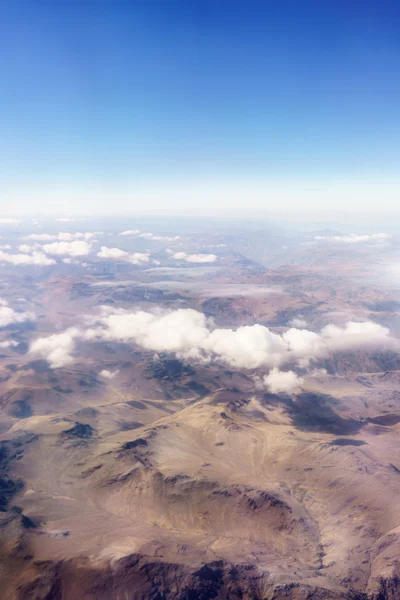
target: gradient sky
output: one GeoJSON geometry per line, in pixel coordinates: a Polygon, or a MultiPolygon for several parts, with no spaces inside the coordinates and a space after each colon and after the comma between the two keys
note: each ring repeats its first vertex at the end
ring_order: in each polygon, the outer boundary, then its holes
{"type": "Polygon", "coordinates": [[[189,211],[248,210],[339,208],[396,208],[400,203],[400,7],[399,1],[315,0],[49,0],[3,0],[0,4],[0,209],[3,213],[96,211],[101,212],[189,211]]]}

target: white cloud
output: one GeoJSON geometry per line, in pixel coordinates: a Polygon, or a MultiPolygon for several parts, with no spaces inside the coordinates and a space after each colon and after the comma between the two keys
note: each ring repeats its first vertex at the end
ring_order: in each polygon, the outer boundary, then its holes
{"type": "Polygon", "coordinates": [[[343,328],[330,325],[318,333],[303,329],[290,328],[282,334],[275,333],[266,327],[258,324],[231,329],[214,328],[212,322],[208,320],[204,314],[192,309],[180,309],[168,312],[150,312],[140,311],[132,312],[103,307],[101,317],[87,321],[89,327],[78,335],[87,340],[110,340],[122,342],[131,342],[155,352],[174,352],[178,358],[200,362],[218,361],[238,369],[252,369],[281,367],[286,364],[294,364],[303,368],[308,367],[311,361],[328,357],[331,353],[373,347],[397,348],[397,341],[390,337],[389,330],[375,323],[369,322],[358,323],[349,321],[343,328]]]}
{"type": "Polygon", "coordinates": [[[102,377],[108,379],[113,379],[119,372],[119,370],[112,372],[106,369],[104,369],[98,374],[102,377]]]}
{"type": "Polygon", "coordinates": [[[185,260],[188,262],[197,263],[207,263],[214,262],[217,260],[217,256],[213,254],[195,254],[187,256],[185,260]]]}
{"type": "Polygon", "coordinates": [[[56,221],[61,222],[71,222],[75,221],[75,219],[71,217],[59,217],[61,218],[56,218],[56,221]]]}
{"type": "Polygon", "coordinates": [[[121,236],[127,236],[138,235],[140,232],[140,230],[136,229],[134,230],[127,230],[122,232],[117,235],[121,236]]]}
{"type": "Polygon", "coordinates": [[[326,346],[322,337],[318,333],[303,329],[290,328],[290,329],[283,333],[282,338],[286,345],[288,353],[291,359],[296,361],[299,366],[308,366],[309,362],[317,357],[321,357],[330,352],[326,346]]]}
{"type": "Polygon", "coordinates": [[[88,242],[84,241],[77,240],[70,242],[55,242],[50,244],[46,244],[42,247],[48,254],[57,255],[68,255],[73,257],[87,255],[91,252],[91,246],[88,242]]]}
{"type": "Polygon", "coordinates": [[[9,244],[2,244],[4,245],[0,245],[0,249],[10,249],[13,247],[9,244]]]}
{"type": "Polygon", "coordinates": [[[156,235],[152,233],[142,233],[137,237],[144,238],[156,241],[175,241],[181,238],[180,237],[179,235],[171,237],[169,236],[156,235]]]}
{"type": "Polygon", "coordinates": [[[208,263],[217,261],[217,256],[213,254],[195,254],[189,255],[184,252],[178,252],[173,254],[173,258],[177,260],[182,260],[187,262],[196,263],[208,263]]]}
{"type": "Polygon", "coordinates": [[[319,334],[308,330],[291,328],[281,335],[274,333],[266,327],[258,324],[240,327],[235,330],[218,328],[214,329],[203,313],[190,309],[180,309],[167,313],[112,311],[102,316],[99,321],[100,326],[95,335],[105,338],[126,341],[131,340],[144,347],[159,352],[166,351],[179,353],[183,357],[208,360],[214,356],[234,367],[252,369],[264,366],[274,367],[294,361],[301,366],[306,366],[310,361],[327,356],[330,352],[345,351],[353,348],[377,346],[393,347],[396,342],[389,334],[389,330],[375,323],[369,322],[358,323],[350,322],[341,328],[332,325],[324,328],[319,334]]]}
{"type": "Polygon", "coordinates": [[[141,233],[139,229],[132,230],[127,230],[119,233],[118,236],[134,236],[150,240],[159,241],[174,241],[180,239],[180,236],[169,236],[157,235],[149,232],[145,232],[141,233]]]}
{"type": "Polygon", "coordinates": [[[321,330],[321,335],[329,349],[332,351],[344,351],[351,350],[358,347],[368,347],[391,346],[396,347],[396,340],[390,337],[390,333],[389,329],[371,321],[359,322],[350,321],[345,326],[341,327],[334,325],[328,325],[321,330]]]}
{"type": "Polygon", "coordinates": [[[147,253],[129,253],[119,248],[110,248],[106,246],[102,246],[100,251],[97,255],[98,257],[107,259],[112,260],[117,260],[133,264],[138,265],[149,262],[151,256],[147,253]]]}
{"type": "Polygon", "coordinates": [[[11,218],[0,218],[0,224],[19,224],[21,221],[17,219],[11,218]]]}
{"type": "Polygon", "coordinates": [[[95,234],[90,232],[78,232],[74,233],[64,232],[60,232],[58,235],[58,239],[61,241],[72,241],[77,239],[92,240],[95,236],[95,234]]]}
{"type": "Polygon", "coordinates": [[[0,299],[0,327],[5,327],[12,324],[20,323],[28,321],[33,321],[37,317],[31,312],[17,312],[9,306],[7,301],[3,299],[0,299]]]}
{"type": "Polygon", "coordinates": [[[66,258],[62,259],[62,262],[66,264],[80,265],[81,263],[79,261],[72,258],[66,258]]]}
{"type": "Polygon", "coordinates": [[[32,252],[35,248],[35,246],[30,245],[26,244],[22,244],[18,246],[18,250],[23,253],[27,253],[32,252]]]}
{"type": "Polygon", "coordinates": [[[323,368],[315,368],[317,369],[313,369],[309,372],[309,376],[317,378],[323,377],[327,376],[328,372],[327,369],[323,368]]]}
{"type": "Polygon", "coordinates": [[[145,348],[157,351],[186,352],[199,347],[209,333],[206,327],[206,318],[202,313],[189,309],[183,309],[163,314],[157,314],[140,311],[134,313],[120,312],[104,316],[100,321],[103,328],[100,335],[106,338],[118,340],[133,340],[145,348]]]}
{"type": "Polygon", "coordinates": [[[19,345],[15,340],[7,340],[0,342],[0,348],[5,349],[3,348],[15,347],[19,345]]]}
{"type": "Polygon", "coordinates": [[[42,252],[34,252],[31,254],[12,254],[6,253],[0,250],[0,262],[3,261],[8,262],[15,265],[35,265],[46,266],[56,264],[56,260],[51,259],[42,252]]]}
{"type": "Polygon", "coordinates": [[[303,319],[299,318],[295,318],[288,322],[288,324],[292,327],[302,329],[307,327],[307,322],[303,319]]]}
{"type": "Polygon", "coordinates": [[[81,333],[79,329],[73,327],[66,330],[65,332],[38,339],[33,342],[30,347],[30,352],[36,354],[45,359],[50,363],[51,368],[58,368],[63,367],[73,362],[74,358],[71,354],[74,352],[76,339],[80,337],[81,333]]]}
{"type": "Polygon", "coordinates": [[[26,237],[25,235],[26,239],[30,239],[41,242],[48,241],[71,241],[78,240],[82,239],[87,241],[92,240],[95,236],[95,234],[90,232],[78,232],[74,233],[66,232],[60,232],[56,234],[49,234],[45,233],[41,234],[31,234],[26,237]]]}
{"type": "Polygon", "coordinates": [[[102,246],[101,251],[97,253],[97,256],[101,258],[112,259],[121,260],[119,259],[124,259],[129,255],[128,252],[118,248],[110,248],[106,246],[102,246]]]}
{"type": "Polygon", "coordinates": [[[269,391],[274,394],[283,393],[289,393],[294,391],[303,384],[303,379],[297,375],[294,371],[281,371],[275,367],[270,372],[267,376],[264,376],[263,381],[264,384],[269,391]]]}
{"type": "Polygon", "coordinates": [[[128,263],[129,262],[138,265],[149,262],[150,255],[147,253],[140,253],[136,252],[129,255],[128,263]]]}
{"type": "Polygon", "coordinates": [[[287,347],[281,336],[272,332],[266,327],[257,324],[252,326],[243,326],[235,330],[227,329],[219,329],[209,332],[202,344],[202,349],[208,354],[215,355],[228,364],[234,367],[239,368],[253,369],[262,366],[271,366],[281,364],[283,355],[287,352],[287,347]]]}
{"type": "Polygon", "coordinates": [[[316,236],[313,238],[317,241],[327,241],[347,243],[357,243],[373,241],[383,241],[391,238],[391,234],[381,233],[359,235],[352,233],[352,234],[340,236],[316,236]]]}

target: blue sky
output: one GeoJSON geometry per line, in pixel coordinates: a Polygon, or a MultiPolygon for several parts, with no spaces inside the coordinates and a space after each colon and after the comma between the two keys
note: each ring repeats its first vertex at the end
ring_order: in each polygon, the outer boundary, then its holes
{"type": "Polygon", "coordinates": [[[261,210],[265,203],[272,207],[274,194],[291,208],[290,197],[307,206],[334,202],[332,190],[357,190],[357,197],[373,190],[369,204],[383,183],[389,191],[385,201],[392,208],[399,194],[400,134],[400,6],[398,2],[341,0],[248,0],[146,0],[51,0],[3,0],[0,7],[0,70],[2,85],[0,96],[0,195],[2,211],[11,212],[10,202],[18,209],[58,210],[57,202],[69,203],[68,210],[138,210],[143,202],[149,210],[181,211],[191,202],[211,211],[219,204],[224,211],[235,189],[234,208],[246,207],[261,210]]]}

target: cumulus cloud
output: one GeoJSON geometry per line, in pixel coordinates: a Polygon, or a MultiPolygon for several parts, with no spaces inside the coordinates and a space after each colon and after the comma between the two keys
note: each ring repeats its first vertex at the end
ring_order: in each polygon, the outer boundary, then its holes
{"type": "Polygon", "coordinates": [[[119,370],[112,372],[111,371],[107,369],[104,369],[98,374],[102,377],[108,379],[113,379],[119,372],[119,370]]]}
{"type": "Polygon", "coordinates": [[[329,325],[323,328],[319,334],[305,329],[292,328],[283,333],[282,338],[287,345],[289,356],[301,367],[308,367],[310,361],[325,357],[334,352],[341,352],[350,351],[359,348],[370,348],[375,347],[396,348],[398,343],[395,339],[391,337],[389,329],[371,321],[357,322],[349,321],[342,327],[334,325],[329,325]]]}
{"type": "Polygon", "coordinates": [[[196,263],[208,263],[217,261],[217,256],[213,254],[195,254],[189,255],[184,252],[178,252],[173,254],[173,258],[177,260],[182,260],[187,262],[196,263]]]}
{"type": "Polygon", "coordinates": [[[87,255],[91,252],[91,246],[87,241],[75,240],[77,241],[67,242],[66,241],[60,242],[54,242],[50,244],[45,244],[43,247],[46,253],[54,255],[68,255],[72,257],[87,255]]]}
{"type": "Polygon", "coordinates": [[[397,342],[391,337],[388,329],[370,321],[360,323],[350,322],[343,327],[327,326],[319,333],[303,329],[290,328],[282,334],[274,333],[267,327],[258,324],[231,329],[213,328],[211,323],[204,314],[192,309],[180,309],[166,313],[148,312],[107,311],[98,321],[99,328],[93,332],[101,338],[123,341],[132,341],[148,349],[158,352],[174,352],[185,358],[193,358],[199,360],[208,360],[213,356],[230,365],[239,368],[253,369],[264,366],[269,367],[277,367],[290,362],[303,367],[308,365],[310,361],[328,356],[331,352],[344,351],[362,347],[394,347],[397,342]]]}
{"type": "Polygon", "coordinates": [[[140,253],[136,252],[136,253],[129,254],[128,261],[129,263],[133,264],[138,265],[149,262],[150,255],[147,253],[140,253]]]}
{"type": "Polygon", "coordinates": [[[66,232],[60,232],[56,234],[41,233],[43,234],[31,234],[25,237],[26,239],[30,239],[41,242],[50,241],[71,241],[78,240],[82,239],[87,241],[93,239],[95,236],[95,234],[90,232],[78,232],[74,233],[66,232]]]}
{"type": "Polygon", "coordinates": [[[384,241],[393,237],[389,234],[383,233],[368,234],[360,235],[353,233],[349,235],[337,236],[316,236],[313,238],[317,241],[327,241],[347,243],[357,243],[373,241],[384,241]]]}
{"type": "Polygon", "coordinates": [[[189,352],[194,348],[199,348],[209,332],[206,326],[206,316],[199,312],[191,309],[182,309],[163,314],[140,311],[130,313],[123,310],[104,315],[99,321],[100,329],[94,330],[94,334],[102,338],[120,341],[134,341],[145,348],[156,351],[189,352]]]}
{"type": "Polygon", "coordinates": [[[30,245],[26,244],[22,244],[18,246],[18,250],[23,253],[27,253],[32,252],[35,248],[35,246],[30,245]]]}
{"type": "Polygon", "coordinates": [[[302,329],[307,327],[307,322],[303,319],[299,318],[295,318],[288,322],[288,324],[292,327],[302,329]]]}
{"type": "Polygon", "coordinates": [[[75,221],[75,219],[71,217],[59,217],[61,218],[56,218],[56,221],[61,222],[71,222],[75,221]]]}
{"type": "Polygon", "coordinates": [[[331,325],[324,328],[318,333],[303,329],[290,328],[282,334],[275,333],[265,326],[258,324],[231,329],[215,328],[210,320],[202,313],[192,309],[180,309],[168,312],[154,312],[117,310],[104,306],[101,314],[98,318],[87,321],[87,328],[76,335],[90,341],[111,340],[119,342],[131,342],[155,352],[173,352],[178,358],[200,362],[209,362],[214,360],[238,369],[267,369],[280,368],[284,365],[294,365],[306,369],[312,361],[328,357],[331,353],[371,347],[397,348],[397,341],[391,337],[388,329],[370,321],[361,323],[349,322],[343,327],[331,325]]]}
{"type": "Polygon", "coordinates": [[[97,255],[98,257],[110,260],[117,260],[133,264],[138,265],[149,262],[151,256],[147,253],[129,253],[119,248],[110,248],[106,246],[102,246],[100,251],[97,255]]]}
{"type": "Polygon", "coordinates": [[[79,239],[83,239],[87,241],[92,240],[95,236],[95,234],[91,232],[78,232],[74,233],[64,232],[60,232],[58,235],[58,239],[61,241],[71,241],[79,239]]]}
{"type": "Polygon", "coordinates": [[[308,374],[312,377],[318,378],[322,377],[326,377],[328,374],[328,373],[327,369],[323,368],[314,368],[316,369],[312,369],[308,374]]]}
{"type": "Polygon", "coordinates": [[[118,260],[126,258],[128,256],[128,252],[118,248],[110,248],[106,246],[102,246],[100,251],[98,252],[97,256],[101,258],[111,259],[115,259],[118,260]]]}
{"type": "Polygon", "coordinates": [[[6,253],[0,250],[0,262],[3,261],[16,265],[35,265],[46,266],[56,264],[55,260],[50,258],[42,252],[36,251],[31,254],[14,254],[6,253]]]}
{"type": "Polygon", "coordinates": [[[371,321],[359,322],[349,321],[345,326],[341,327],[334,325],[327,325],[321,330],[321,335],[327,345],[331,351],[345,351],[360,347],[396,346],[396,341],[390,337],[390,333],[389,329],[371,321]]]}
{"type": "Polygon", "coordinates": [[[304,367],[308,366],[309,362],[314,359],[329,354],[329,350],[326,345],[322,336],[314,332],[304,329],[291,328],[282,334],[282,338],[286,345],[288,354],[290,355],[291,359],[296,361],[298,365],[304,367]]]}
{"type": "Polygon", "coordinates": [[[67,258],[69,257],[61,259],[63,260],[61,261],[66,264],[78,265],[82,264],[77,260],[72,258],[67,258]]]}
{"type": "Polygon", "coordinates": [[[5,327],[13,324],[36,320],[35,319],[35,315],[31,312],[18,312],[11,308],[6,300],[0,298],[0,327],[5,327]]]}
{"type": "Polygon", "coordinates": [[[175,241],[181,238],[180,237],[179,235],[171,237],[169,236],[156,235],[152,233],[142,233],[137,237],[144,238],[156,241],[175,241]]]}
{"type": "Polygon", "coordinates": [[[272,332],[266,327],[257,324],[252,326],[243,326],[235,330],[227,329],[216,329],[208,333],[201,345],[201,350],[206,352],[209,355],[215,355],[224,362],[234,367],[239,368],[253,369],[262,366],[270,366],[280,364],[287,349],[282,337],[272,332]]]}
{"type": "Polygon", "coordinates": [[[117,235],[121,236],[131,236],[140,234],[140,230],[136,229],[134,230],[127,230],[122,232],[117,235]]]}
{"type": "Polygon", "coordinates": [[[33,342],[30,347],[30,351],[48,361],[51,368],[61,368],[73,362],[74,358],[72,354],[74,352],[76,340],[82,335],[78,328],[73,327],[66,330],[65,332],[38,339],[33,342]]]}
{"type": "Polygon", "coordinates": [[[286,371],[281,371],[276,367],[271,370],[269,374],[263,378],[263,382],[268,391],[274,394],[285,393],[289,393],[294,391],[303,384],[303,379],[300,377],[292,370],[286,371]]]}
{"type": "Polygon", "coordinates": [[[213,254],[195,254],[187,256],[185,260],[188,262],[199,263],[207,263],[214,262],[217,260],[217,256],[213,254]]]}
{"type": "Polygon", "coordinates": [[[9,244],[2,244],[4,245],[0,245],[0,249],[10,249],[13,247],[9,244]]]}
{"type": "Polygon", "coordinates": [[[7,340],[0,342],[0,348],[5,349],[3,348],[15,347],[19,345],[15,340],[7,340]]]}

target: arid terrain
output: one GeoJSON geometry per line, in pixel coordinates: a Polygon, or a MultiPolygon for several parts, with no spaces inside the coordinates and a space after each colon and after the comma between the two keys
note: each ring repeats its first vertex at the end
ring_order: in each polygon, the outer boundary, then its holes
{"type": "Polygon", "coordinates": [[[311,230],[304,234],[270,226],[231,226],[158,222],[114,222],[55,223],[2,225],[0,263],[0,591],[1,600],[306,600],[399,600],[400,588],[400,246],[396,236],[378,233],[360,234],[311,230]]]}

